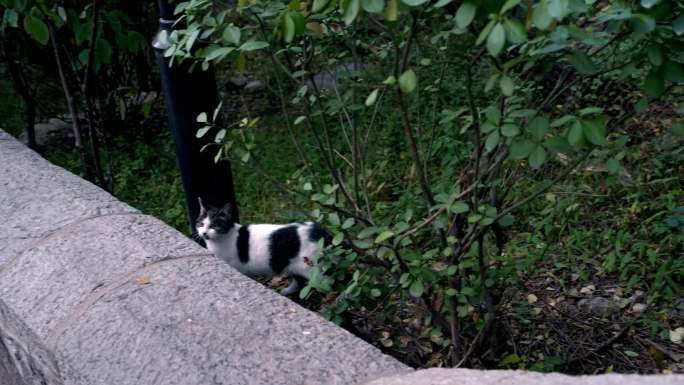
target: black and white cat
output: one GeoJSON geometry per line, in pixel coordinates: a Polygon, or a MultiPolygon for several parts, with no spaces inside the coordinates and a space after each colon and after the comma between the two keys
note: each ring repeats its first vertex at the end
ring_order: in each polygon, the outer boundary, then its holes
{"type": "Polygon", "coordinates": [[[318,249],[318,241],[323,238],[325,246],[331,242],[331,235],[319,225],[312,222],[283,224],[241,224],[233,222],[231,204],[219,209],[205,208],[200,198],[200,212],[196,224],[197,233],[205,240],[208,249],[216,256],[222,259],[244,274],[252,276],[257,275],[269,277],[280,275],[292,277],[292,282],[281,294],[288,295],[295,293],[305,285],[314,256],[318,249]]]}

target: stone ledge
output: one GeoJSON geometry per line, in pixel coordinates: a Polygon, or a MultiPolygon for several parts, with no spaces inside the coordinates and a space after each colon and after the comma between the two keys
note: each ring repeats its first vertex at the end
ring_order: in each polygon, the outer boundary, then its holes
{"type": "Polygon", "coordinates": [[[0,299],[0,384],[5,385],[63,385],[61,380],[54,356],[39,340],[17,316],[0,299]]]}
{"type": "Polygon", "coordinates": [[[369,385],[511,385],[679,385],[684,384],[684,375],[635,375],[613,374],[577,376],[572,376],[555,373],[541,373],[511,370],[490,370],[454,369],[433,368],[425,370],[419,370],[412,373],[377,379],[366,384],[369,385]]]}
{"type": "Polygon", "coordinates": [[[75,384],[160,384],[173,385],[218,383],[235,384],[354,384],[382,374],[388,374],[404,369],[399,363],[336,326],[231,269],[226,269],[223,262],[214,258],[184,258],[162,262],[139,271],[135,276],[105,295],[64,332],[57,345],[56,353],[60,363],[69,364],[62,367],[65,378],[72,378],[71,371],[84,375],[75,384]],[[149,368],[169,368],[162,371],[149,368]]]}
{"type": "MultiPolygon", "coordinates": [[[[213,257],[185,236],[154,218],[141,214],[95,186],[49,163],[13,139],[0,140],[0,216],[8,219],[0,224],[0,299],[49,354],[54,354],[64,384],[252,384],[353,384],[410,369],[342,329],[235,271],[228,265],[213,257]]],[[[0,363],[9,354],[0,350],[0,363]]],[[[6,320],[0,318],[0,327],[5,327],[6,320]]]]}

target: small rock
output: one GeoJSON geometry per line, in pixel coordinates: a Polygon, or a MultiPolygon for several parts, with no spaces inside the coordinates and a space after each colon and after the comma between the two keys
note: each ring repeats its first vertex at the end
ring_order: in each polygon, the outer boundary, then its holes
{"type": "Polygon", "coordinates": [[[578,304],[581,309],[586,312],[603,318],[607,317],[616,312],[620,309],[617,303],[609,299],[601,297],[594,297],[596,298],[584,299],[580,300],[578,304]]]}
{"type": "Polygon", "coordinates": [[[242,75],[236,75],[238,76],[233,76],[228,79],[228,83],[233,86],[240,88],[244,87],[248,82],[248,78],[246,76],[242,75]]]}
{"type": "Polygon", "coordinates": [[[646,304],[641,303],[637,303],[633,305],[631,310],[635,313],[641,313],[646,310],[647,306],[646,304]]]}
{"type": "Polygon", "coordinates": [[[595,285],[591,284],[581,288],[580,291],[581,294],[589,294],[593,293],[596,289],[595,285]]]}
{"type": "Polygon", "coordinates": [[[244,91],[248,93],[255,93],[260,91],[264,89],[265,87],[265,83],[261,80],[256,79],[258,80],[253,80],[248,82],[244,87],[244,91]]]}

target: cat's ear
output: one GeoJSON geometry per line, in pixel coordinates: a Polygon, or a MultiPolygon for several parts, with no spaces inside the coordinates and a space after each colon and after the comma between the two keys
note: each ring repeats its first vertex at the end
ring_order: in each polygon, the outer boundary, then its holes
{"type": "Polygon", "coordinates": [[[199,216],[200,218],[206,216],[207,212],[200,197],[198,197],[198,201],[200,210],[199,216]]]}
{"type": "Polygon", "coordinates": [[[232,219],[233,215],[233,207],[231,203],[226,203],[228,204],[224,205],[220,212],[224,214],[226,218],[231,219],[232,219]]]}

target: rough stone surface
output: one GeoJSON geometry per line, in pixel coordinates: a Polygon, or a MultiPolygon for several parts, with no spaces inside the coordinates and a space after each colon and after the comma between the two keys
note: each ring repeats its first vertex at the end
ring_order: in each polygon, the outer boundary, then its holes
{"type": "MultiPolygon", "coordinates": [[[[51,118],[48,123],[39,123],[34,125],[34,128],[36,144],[44,147],[58,145],[73,144],[73,135],[71,123],[67,123],[60,119],[56,118],[51,118]]],[[[19,140],[25,143],[29,142],[25,131],[19,136],[19,140]]]]}
{"type": "Polygon", "coordinates": [[[684,384],[684,375],[623,375],[615,374],[584,376],[571,376],[554,373],[544,374],[531,372],[507,370],[489,370],[485,371],[466,369],[448,369],[434,368],[436,369],[421,370],[405,375],[398,375],[377,379],[366,384],[369,385],[510,385],[679,385],[684,384]]]}
{"type": "Polygon", "coordinates": [[[122,214],[97,217],[65,226],[38,242],[0,269],[0,295],[25,321],[42,338],[46,338],[51,330],[71,313],[76,306],[98,287],[106,285],[116,278],[163,258],[186,255],[206,254],[206,250],[200,247],[183,235],[154,218],[140,214],[122,214]]]}
{"type": "Polygon", "coordinates": [[[0,239],[9,238],[19,238],[40,237],[67,224],[88,218],[111,213],[138,212],[133,208],[121,202],[96,186],[48,162],[16,140],[11,139],[0,141],[0,219],[0,239]]]}
{"type": "Polygon", "coordinates": [[[187,384],[356,384],[386,374],[407,371],[406,367],[345,331],[239,273],[215,258],[181,258],[152,265],[111,290],[69,327],[58,341],[57,353],[67,385],[187,384]]]}
{"type": "Polygon", "coordinates": [[[592,297],[594,298],[583,299],[578,302],[578,305],[580,309],[588,313],[596,316],[605,318],[616,312],[620,310],[619,305],[614,301],[610,299],[601,297],[592,297]]]}
{"type": "Polygon", "coordinates": [[[0,272],[4,264],[8,263],[19,255],[23,251],[29,248],[34,244],[42,238],[34,238],[28,237],[26,238],[0,238],[0,272]]]}
{"type": "Polygon", "coordinates": [[[1,299],[0,301],[0,385],[61,385],[62,381],[52,352],[48,351],[39,340],[18,318],[6,305],[1,299]]]}

